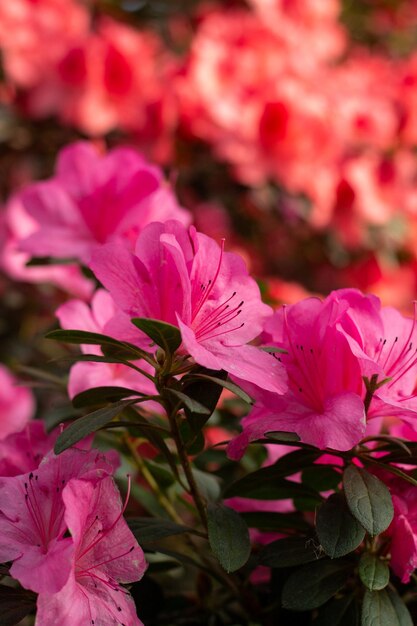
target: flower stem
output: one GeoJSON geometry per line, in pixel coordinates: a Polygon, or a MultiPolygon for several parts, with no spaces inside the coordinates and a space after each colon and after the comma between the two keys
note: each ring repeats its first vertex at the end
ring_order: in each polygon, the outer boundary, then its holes
{"type": "Polygon", "coordinates": [[[203,525],[207,530],[207,516],[205,503],[196,483],[191,466],[177,422],[177,411],[174,409],[168,413],[172,436],[175,442],[180,461],[189,486],[190,493],[194,501],[203,525]]]}
{"type": "Polygon", "coordinates": [[[177,513],[169,500],[161,491],[155,479],[138,453],[134,444],[131,440],[129,436],[125,435],[125,443],[129,449],[138,469],[154,493],[158,501],[167,512],[173,521],[183,525],[183,521],[177,513]]]}

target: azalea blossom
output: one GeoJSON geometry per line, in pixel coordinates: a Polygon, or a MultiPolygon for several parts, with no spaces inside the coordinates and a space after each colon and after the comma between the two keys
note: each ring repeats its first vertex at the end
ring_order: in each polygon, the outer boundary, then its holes
{"type": "Polygon", "coordinates": [[[4,439],[9,435],[21,431],[33,416],[35,408],[35,402],[31,391],[25,387],[19,385],[18,381],[5,366],[0,365],[0,440],[4,439]]]}
{"type": "MultiPolygon", "coordinates": [[[[223,369],[234,376],[254,383],[265,389],[280,393],[286,389],[286,378],[282,366],[272,356],[247,343],[261,333],[264,321],[271,315],[271,309],[261,301],[259,290],[254,280],[249,276],[243,260],[235,254],[224,252],[225,248],[192,227],[188,230],[179,222],[174,220],[163,223],[156,222],[147,226],[138,237],[134,254],[123,245],[109,244],[95,252],[90,266],[98,278],[109,291],[115,303],[124,313],[120,318],[119,337],[132,340],[132,330],[128,338],[124,333],[127,318],[142,317],[157,319],[175,325],[180,329],[182,340],[181,353],[191,355],[196,363],[215,370],[223,369]]],[[[117,328],[117,317],[111,325],[114,332],[117,328]]]]}
{"type": "Polygon", "coordinates": [[[355,289],[345,289],[333,292],[329,297],[329,301],[345,307],[345,312],[339,321],[339,326],[349,343],[351,349],[361,364],[362,375],[371,381],[373,377],[376,383],[367,413],[368,418],[387,416],[395,416],[407,422],[417,431],[417,402],[416,386],[417,374],[417,334],[416,313],[413,319],[405,317],[392,307],[382,307],[378,298],[371,295],[364,295],[355,289]]]}
{"type": "Polygon", "coordinates": [[[258,401],[254,410],[242,421],[243,433],[231,442],[228,451],[231,458],[240,458],[250,441],[260,438],[269,431],[288,431],[297,433],[302,441],[323,449],[327,447],[339,450],[349,450],[364,436],[366,424],[365,409],[362,395],[363,385],[360,363],[353,353],[345,336],[338,328],[337,322],[343,312],[343,307],[337,307],[328,299],[323,302],[316,298],[308,298],[296,304],[281,308],[265,326],[273,345],[285,352],[275,354],[288,373],[288,391],[282,395],[256,391],[252,394],[258,401]]]}
{"type": "Polygon", "coordinates": [[[0,478],[0,562],[13,561],[10,572],[23,586],[36,592],[55,592],[62,588],[69,576],[72,545],[71,539],[64,536],[66,529],[62,491],[70,479],[81,477],[96,482],[113,472],[113,464],[97,451],[88,452],[74,448],[65,451],[57,457],[52,454],[45,458],[37,470],[23,475],[0,478]]]}
{"type": "Polygon", "coordinates": [[[416,430],[417,396],[415,391],[417,374],[417,336],[416,319],[406,318],[393,308],[382,307],[377,296],[365,295],[355,288],[333,291],[324,302],[311,298],[280,310],[265,326],[272,343],[286,352],[278,356],[288,372],[289,391],[282,396],[254,391],[253,395],[258,398],[257,407],[242,421],[243,433],[230,444],[229,451],[233,457],[240,457],[249,441],[261,437],[270,430],[286,430],[296,432],[304,442],[317,446],[345,450],[352,448],[365,433],[365,410],[369,421],[368,431],[374,433],[373,420],[379,428],[380,421],[374,418],[397,417],[405,421],[416,430]]]}
{"type": "Polygon", "coordinates": [[[29,215],[25,207],[20,193],[16,193],[10,197],[4,209],[4,218],[3,231],[4,241],[0,247],[0,267],[12,280],[38,284],[43,283],[50,283],[75,297],[86,299],[90,298],[94,287],[93,283],[83,275],[79,266],[75,264],[53,264],[33,266],[26,266],[31,258],[30,254],[19,249],[21,242],[37,231],[39,226],[36,220],[29,215]]]}
{"type": "Polygon", "coordinates": [[[0,441],[0,476],[13,476],[21,474],[26,474],[37,469],[44,456],[51,450],[58,435],[58,430],[53,431],[49,434],[46,433],[45,426],[45,422],[40,420],[32,420],[27,424],[23,430],[11,434],[0,441]]]}
{"type": "MultiPolygon", "coordinates": [[[[118,491],[110,476],[96,483],[87,480],[71,479],[65,487],[62,496],[65,507],[64,520],[71,533],[72,547],[70,560],[71,568],[67,583],[56,594],[46,589],[38,596],[36,626],[84,626],[88,625],[103,626],[144,626],[137,617],[134,603],[128,592],[119,584],[133,582],[141,579],[147,567],[143,553],[123,517],[123,512],[118,491]]],[[[56,565],[67,569],[66,554],[62,553],[56,559],[56,565]]]]}
{"type": "Polygon", "coordinates": [[[163,180],[161,171],[157,167],[149,165],[139,153],[130,148],[117,148],[104,155],[100,155],[91,143],[79,142],[62,149],[58,157],[55,176],[46,181],[38,182],[26,187],[21,197],[26,210],[37,224],[37,229],[21,242],[21,249],[35,256],[50,256],[60,258],[76,258],[87,264],[94,249],[109,241],[122,241],[127,245],[134,241],[141,229],[150,222],[159,219],[176,218],[188,224],[190,220],[189,214],[178,205],[170,188],[163,180]]]}

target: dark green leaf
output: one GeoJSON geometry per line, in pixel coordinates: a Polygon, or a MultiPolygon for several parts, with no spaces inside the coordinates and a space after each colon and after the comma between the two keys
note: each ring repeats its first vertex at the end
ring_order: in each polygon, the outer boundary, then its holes
{"type": "Polygon", "coordinates": [[[372,591],[366,590],[363,601],[361,626],[413,626],[413,621],[407,608],[396,592],[389,588],[378,591],[372,591]]]}
{"type": "Polygon", "coordinates": [[[315,460],[319,458],[322,454],[322,451],[311,449],[296,449],[279,458],[274,464],[268,467],[274,468],[274,475],[277,477],[287,477],[298,472],[304,468],[308,468],[311,467],[315,460]]]}
{"type": "Polygon", "coordinates": [[[135,400],[124,400],[107,407],[102,408],[78,419],[72,423],[58,436],[54,449],[56,454],[59,454],[65,450],[101,428],[122,412],[125,408],[135,402],[135,400]]]}
{"type": "Polygon", "coordinates": [[[174,475],[178,478],[178,470],[175,459],[164,440],[163,436],[155,429],[149,428],[151,422],[142,415],[141,415],[132,407],[126,407],[126,416],[134,422],[131,427],[128,427],[129,432],[135,436],[141,436],[145,438],[160,451],[168,463],[174,475]]]}
{"type": "Polygon", "coordinates": [[[208,518],[208,532],[210,545],[214,554],[224,569],[229,573],[240,569],[247,561],[249,557],[251,548],[248,529],[244,521],[237,512],[221,504],[209,504],[207,512],[208,518]]]}
{"type": "Polygon", "coordinates": [[[19,623],[27,615],[36,609],[36,595],[32,592],[21,589],[17,589],[4,585],[0,585],[0,620],[1,626],[13,626],[19,623]]]}
{"type": "Polygon", "coordinates": [[[274,541],[265,546],[260,552],[258,556],[260,565],[275,568],[289,567],[303,564],[318,560],[322,556],[319,543],[312,537],[288,537],[274,541]]]}
{"type": "Polygon", "coordinates": [[[89,345],[112,346],[120,350],[125,354],[130,354],[132,358],[139,359],[144,356],[149,357],[149,354],[134,345],[127,342],[121,342],[111,337],[99,333],[95,333],[79,330],[69,330],[57,329],[46,334],[45,337],[49,339],[57,340],[65,343],[76,344],[78,345],[83,344],[89,345]]]}
{"type": "Polygon", "coordinates": [[[386,562],[381,560],[378,556],[368,553],[364,553],[361,557],[359,564],[359,575],[364,585],[371,591],[379,591],[383,589],[388,585],[390,576],[389,568],[386,562]]]}
{"type": "Polygon", "coordinates": [[[148,459],[143,459],[143,463],[155,479],[158,485],[162,492],[164,492],[171,486],[175,483],[175,477],[172,473],[169,468],[166,464],[158,463],[152,461],[148,459]]]}
{"type": "Polygon", "coordinates": [[[315,619],[312,626],[359,626],[360,622],[360,615],[357,603],[354,595],[346,596],[345,597],[332,600],[330,602],[320,609],[316,621],[315,619]]]}
{"type": "Polygon", "coordinates": [[[196,533],[193,529],[176,523],[166,519],[160,519],[145,517],[138,517],[134,518],[126,518],[126,520],[130,529],[139,543],[143,544],[156,541],[165,537],[187,533],[187,532],[196,533]]]}
{"type": "Polygon", "coordinates": [[[272,500],[302,498],[307,498],[317,505],[322,502],[321,496],[314,490],[299,483],[282,478],[282,468],[275,469],[273,465],[256,471],[235,482],[226,489],[225,497],[241,496],[241,497],[272,500]]]}
{"type": "Polygon", "coordinates": [[[151,338],[153,342],[164,349],[166,353],[173,353],[180,347],[182,340],[179,328],[170,324],[158,320],[145,318],[132,318],[132,323],[149,337],[151,338]]]}
{"type": "Polygon", "coordinates": [[[210,414],[209,409],[199,402],[191,398],[187,395],[175,389],[169,388],[165,388],[164,393],[172,396],[191,412],[203,415],[209,416],[210,414]]]}
{"type": "Polygon", "coordinates": [[[135,500],[140,503],[143,508],[153,516],[160,518],[167,518],[168,520],[168,515],[166,511],[160,503],[154,493],[147,488],[133,482],[131,488],[132,494],[135,500]]]}
{"type": "Polygon", "coordinates": [[[372,536],[374,536],[386,530],[392,521],[394,511],[391,496],[387,487],[375,476],[363,469],[350,464],[346,469],[343,478],[343,483],[348,505],[353,515],[372,536]]]}
{"type": "MultiPolygon", "coordinates": [[[[204,416],[194,412],[185,407],[185,413],[189,424],[194,433],[200,432],[202,428],[212,414],[216,407],[222,391],[222,386],[209,380],[199,379],[190,381],[186,375],[182,380],[183,389],[189,397],[198,401],[208,409],[208,414],[204,416]]],[[[227,378],[227,372],[208,370],[204,368],[199,368],[194,372],[203,374],[224,380],[227,378]]]]}
{"type": "Polygon", "coordinates": [[[275,353],[282,353],[286,354],[289,353],[285,350],[274,346],[261,346],[260,349],[268,353],[274,354],[275,353]]]}
{"type": "Polygon", "coordinates": [[[355,550],[362,542],[365,536],[365,531],[363,527],[351,513],[343,495],[337,493],[330,496],[323,505],[318,509],[316,520],[316,529],[319,540],[326,554],[332,558],[337,558],[345,555],[355,550]]]}
{"type": "Polygon", "coordinates": [[[206,499],[210,501],[215,501],[219,498],[221,490],[219,482],[219,478],[212,473],[208,472],[205,472],[194,467],[192,471],[199,490],[206,499]]]}
{"type": "Polygon", "coordinates": [[[300,437],[296,433],[285,431],[273,431],[265,433],[265,437],[279,443],[284,442],[282,443],[289,442],[296,442],[300,441],[300,437]]]}
{"type": "Polygon", "coordinates": [[[142,395],[138,391],[131,389],[115,386],[104,386],[102,387],[97,387],[86,390],[76,395],[72,400],[74,407],[78,408],[119,401],[125,398],[134,396],[141,397],[142,395]]]}
{"type": "Polygon", "coordinates": [[[342,481],[342,476],[341,472],[327,465],[315,464],[307,468],[302,471],[302,483],[320,492],[322,491],[335,490],[342,481]]]}
{"type": "Polygon", "coordinates": [[[203,431],[196,432],[192,430],[188,421],[186,423],[185,421],[181,424],[180,431],[182,440],[185,444],[187,451],[189,455],[196,455],[203,451],[205,444],[205,439],[203,431]]]}
{"type": "Polygon", "coordinates": [[[77,262],[75,258],[59,258],[47,256],[35,256],[25,263],[25,267],[33,267],[53,265],[65,265],[74,264],[77,262]]]}
{"type": "Polygon", "coordinates": [[[207,375],[205,374],[194,373],[189,376],[189,380],[206,380],[216,384],[230,391],[243,400],[247,403],[252,404],[253,402],[252,398],[242,389],[234,383],[228,380],[224,380],[216,376],[207,375]]]}
{"type": "Polygon", "coordinates": [[[307,531],[310,529],[310,525],[308,524],[300,513],[254,512],[244,512],[240,514],[250,528],[256,528],[265,531],[286,531],[290,530],[307,531]]]}
{"type": "Polygon", "coordinates": [[[322,503],[322,497],[319,502],[318,496],[307,495],[303,495],[299,497],[293,497],[293,501],[294,507],[297,511],[304,512],[312,512],[316,511],[317,507],[322,503]]]}
{"type": "Polygon", "coordinates": [[[334,561],[320,560],[320,561],[308,564],[299,569],[290,575],[284,586],[282,594],[282,606],[285,608],[300,611],[305,611],[317,608],[325,603],[343,587],[351,571],[352,566],[342,561],[334,561]]]}

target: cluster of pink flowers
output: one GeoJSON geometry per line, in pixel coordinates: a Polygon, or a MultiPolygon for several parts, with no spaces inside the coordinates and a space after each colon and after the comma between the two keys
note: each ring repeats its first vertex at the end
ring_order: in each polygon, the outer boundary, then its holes
{"type": "MultiPolygon", "coordinates": [[[[100,13],[93,18],[86,6],[77,0],[17,1],[0,9],[0,41],[8,84],[15,92],[14,99],[30,117],[54,114],[92,136],[100,136],[115,128],[125,129],[159,160],[171,159],[174,130],[210,143],[218,157],[230,163],[238,179],[253,187],[273,180],[292,194],[306,196],[311,204],[307,219],[317,229],[332,225],[347,246],[368,245],[368,226],[383,226],[400,217],[413,222],[417,200],[414,185],[417,163],[413,150],[416,142],[416,55],[393,61],[386,55],[349,43],[348,33],[340,23],[341,4],[338,0],[299,2],[253,0],[249,8],[201,8],[189,52],[176,57],[151,29],[139,31],[100,13]]],[[[169,25],[173,42],[183,50],[189,25],[175,19],[169,25]]],[[[414,241],[412,234],[403,240],[409,245],[414,241]]],[[[375,23],[384,19],[374,15],[375,23]]]]}
{"type": "MultiPolygon", "coordinates": [[[[130,477],[123,503],[117,484],[123,482],[119,453],[92,448],[93,433],[58,455],[66,425],[47,429],[48,413],[60,413],[58,381],[76,407],[111,402],[110,396],[128,398],[110,407],[96,408],[81,424],[117,410],[96,439],[119,442],[124,461],[135,464],[134,514],[164,510],[184,534],[199,516],[200,531],[186,541],[214,554],[209,502],[242,513],[241,521],[263,517],[259,526],[249,527],[252,543],[265,544],[283,536],[271,523],[286,517],[304,521],[320,537],[316,507],[331,491],[370,536],[372,531],[354,514],[343,473],[347,468],[382,481],[393,504],[393,516],[372,540],[372,556],[406,585],[417,567],[417,304],[413,316],[406,316],[417,288],[417,53],[389,42],[392,28],[397,34],[417,26],[415,2],[362,0],[360,28],[365,34],[371,23],[379,45],[349,35],[349,13],[342,0],[245,0],[196,2],[183,14],[170,10],[157,20],[147,19],[162,3],[96,2],[95,0],[5,0],[0,2],[0,139],[15,153],[0,182],[6,191],[0,216],[0,294],[5,296],[6,332],[13,334],[23,317],[18,347],[4,354],[12,367],[21,358],[34,376],[44,357],[58,357],[57,375],[40,374],[41,383],[33,393],[0,364],[0,563],[17,585],[37,595],[36,626],[142,626],[128,585],[140,581],[148,568],[142,549],[123,516],[130,496],[130,477]],[[78,361],[59,379],[65,348],[20,348],[32,332],[39,335],[58,322],[63,331],[52,335],[82,342],[68,359],[78,361]],[[231,493],[223,503],[214,495],[217,477],[204,476],[203,471],[234,474],[231,493]],[[282,479],[283,499],[267,487],[258,493],[250,474],[282,479]],[[40,324],[19,308],[34,297],[44,316],[40,324]],[[211,421],[203,395],[213,388],[220,399],[211,421]],[[307,475],[323,464],[332,488],[307,475]],[[40,144],[32,119],[54,130],[40,144]],[[311,503],[298,503],[294,486],[312,492],[311,503]],[[198,480],[215,483],[209,499],[198,480]],[[160,476],[169,483],[166,493],[157,484],[160,476]],[[233,394],[253,402],[245,409],[233,394]],[[18,129],[14,144],[7,127],[18,129]]],[[[370,542],[355,545],[358,562],[370,542]]],[[[252,580],[266,580],[263,572],[252,573],[252,580]]]]}
{"type": "Polygon", "coordinates": [[[0,562],[12,561],[10,573],[23,587],[38,593],[36,625],[71,624],[120,623],[140,625],[132,599],[120,583],[134,582],[143,576],[146,566],[143,553],[123,518],[123,509],[118,491],[111,476],[114,470],[112,463],[96,451],[88,451],[75,448],[56,456],[49,452],[38,467],[27,473],[0,478],[0,525],[1,531],[0,562]]]}
{"type": "Polygon", "coordinates": [[[308,219],[316,229],[332,225],[346,245],[364,245],[367,235],[366,226],[382,226],[393,220],[398,210],[412,220],[415,211],[416,199],[414,186],[417,164],[412,148],[415,144],[415,68],[414,56],[397,62],[358,46],[347,49],[347,34],[339,23],[340,2],[327,2],[325,8],[316,2],[253,2],[255,12],[242,9],[210,11],[202,18],[193,43],[180,89],[184,103],[181,111],[183,122],[194,135],[210,142],[219,157],[231,163],[238,178],[248,185],[260,185],[269,180],[275,181],[291,193],[307,195],[311,203],[308,219]]]}
{"type": "Polygon", "coordinates": [[[0,413],[0,562],[11,562],[10,574],[25,588],[38,593],[36,624],[40,626],[52,626],[58,623],[69,626],[101,623],[135,625],[140,626],[133,601],[128,592],[121,584],[137,581],[143,576],[147,566],[143,553],[123,517],[124,508],[112,476],[118,464],[117,456],[112,452],[104,455],[95,450],[90,450],[88,441],[55,457],[51,449],[58,434],[57,430],[47,435],[42,420],[33,420],[34,402],[29,390],[18,386],[13,376],[2,367],[1,372],[0,413]]]}
{"type": "Polygon", "coordinates": [[[285,431],[296,432],[301,440],[321,448],[329,447],[338,450],[351,450],[366,434],[367,419],[372,430],[374,419],[394,416],[406,422],[415,430],[417,405],[415,390],[417,371],[417,334],[416,319],[406,318],[390,307],[381,307],[379,299],[352,289],[333,291],[323,302],[317,298],[308,298],[288,307],[282,307],[265,326],[267,342],[278,349],[276,357],[284,365],[288,378],[288,389],[282,396],[253,389],[252,394],[257,400],[256,407],[243,421],[243,433],[230,444],[229,451],[234,458],[239,458],[249,442],[271,431],[285,431]]]}
{"type": "MultiPolygon", "coordinates": [[[[13,209],[27,214],[31,229],[13,237],[14,254],[29,256],[47,255],[54,259],[71,258],[74,264],[87,266],[102,285],[93,293],[86,291],[82,299],[67,300],[55,312],[63,328],[103,334],[132,344],[151,353],[156,349],[149,337],[132,323],[132,318],[148,318],[175,326],[182,336],[173,361],[187,372],[194,364],[216,371],[224,370],[251,395],[256,405],[242,421],[242,432],[228,444],[229,458],[240,459],[249,443],[276,431],[295,432],[302,442],[323,450],[350,451],[368,434],[381,432],[400,420],[416,432],[417,321],[381,304],[378,298],[353,289],[336,290],[323,300],[286,291],[288,297],[299,301],[275,310],[262,302],[259,287],[249,274],[243,259],[190,225],[190,214],[180,207],[160,171],[132,149],[119,148],[100,155],[90,143],[79,142],[62,150],[53,178],[29,185],[21,191],[13,209]]],[[[115,464],[112,454],[104,456],[84,445],[56,456],[50,451],[57,434],[46,435],[38,421],[29,422],[34,404],[25,389],[13,394],[13,407],[8,394],[10,375],[4,372],[4,418],[0,426],[0,531],[0,561],[13,561],[10,573],[24,587],[38,593],[37,625],[100,623],[105,615],[108,623],[140,624],[131,598],[122,584],[139,580],[147,567],[142,552],[123,518],[123,508],[112,476],[115,464]]],[[[68,390],[70,397],[97,386],[120,386],[151,397],[156,393],[150,364],[140,360],[136,371],[122,363],[80,362],[71,368],[68,390]]],[[[414,492],[392,483],[396,516],[386,534],[391,539],[393,571],[407,581],[417,562],[414,492]],[[402,532],[413,549],[407,559],[397,540],[402,532]]],[[[239,510],[288,511],[292,503],[250,504],[236,500],[229,503],[239,510]]],[[[99,347],[82,345],[82,351],[96,357],[103,356],[99,347]]],[[[155,405],[149,400],[144,409],[155,411],[155,405]]],[[[77,290],[68,283],[66,290],[73,293],[77,290]]]]}
{"type": "Polygon", "coordinates": [[[163,85],[173,71],[171,57],[156,34],[147,31],[141,32],[105,16],[95,17],[85,4],[76,0],[43,0],[37,3],[30,0],[18,0],[14,4],[0,7],[0,46],[3,52],[6,75],[10,88],[16,91],[15,99],[25,113],[36,118],[55,114],[65,123],[73,124],[91,136],[101,135],[120,127],[138,134],[158,158],[163,160],[168,157],[171,148],[167,140],[175,120],[170,94],[163,85]]]}

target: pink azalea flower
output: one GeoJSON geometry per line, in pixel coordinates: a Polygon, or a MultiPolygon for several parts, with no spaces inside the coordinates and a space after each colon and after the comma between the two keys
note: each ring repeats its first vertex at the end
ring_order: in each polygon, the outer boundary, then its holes
{"type": "Polygon", "coordinates": [[[255,409],[242,421],[243,433],[230,443],[228,451],[231,458],[240,458],[250,441],[260,438],[269,431],[288,431],[297,433],[302,441],[323,449],[327,447],[339,450],[348,450],[358,443],[365,432],[365,414],[362,392],[363,385],[359,361],[354,355],[344,334],[338,329],[337,324],[343,310],[328,299],[323,302],[316,298],[308,298],[298,303],[281,309],[266,323],[266,331],[270,333],[272,344],[286,351],[278,357],[285,367],[288,374],[289,390],[281,396],[263,391],[251,393],[259,402],[255,409]]]}
{"type": "Polygon", "coordinates": [[[35,405],[33,396],[30,390],[24,387],[18,385],[18,381],[9,371],[5,366],[0,365],[0,440],[4,439],[9,435],[21,431],[26,425],[32,417],[35,409],[35,405]]]}
{"type": "MultiPolygon", "coordinates": [[[[131,368],[122,364],[112,363],[80,362],[72,367],[69,378],[68,393],[71,398],[85,390],[101,386],[112,386],[129,388],[148,395],[156,395],[156,389],[151,381],[131,368]]],[[[94,294],[91,304],[91,308],[85,303],[79,300],[69,300],[55,311],[63,329],[82,330],[95,333],[107,334],[106,326],[115,313],[115,305],[109,293],[101,289],[94,294]]],[[[83,353],[101,355],[101,350],[98,346],[86,345],[82,347],[83,353]]],[[[142,360],[136,363],[140,368],[151,374],[153,373],[151,366],[146,362],[142,360]]]]}
{"type": "Polygon", "coordinates": [[[52,283],[64,291],[71,294],[75,297],[86,299],[91,297],[94,286],[92,281],[84,277],[78,265],[67,264],[63,265],[56,264],[33,266],[27,267],[27,263],[30,259],[30,255],[20,249],[20,242],[29,237],[38,230],[38,223],[27,213],[20,193],[14,195],[8,200],[4,214],[4,241],[0,247],[0,267],[6,274],[14,280],[32,283],[52,283]]]}
{"type": "Polygon", "coordinates": [[[86,452],[75,448],[67,450],[57,457],[53,455],[46,457],[37,470],[28,474],[0,478],[0,562],[13,561],[10,572],[23,586],[36,592],[54,592],[63,587],[69,577],[72,540],[63,536],[66,530],[62,490],[69,480],[80,476],[96,482],[113,471],[113,466],[97,451],[86,452]],[[63,562],[59,563],[58,555],[62,556],[63,562]]]}
{"type": "Polygon", "coordinates": [[[48,435],[45,431],[45,423],[40,420],[34,420],[29,422],[23,430],[12,434],[0,441],[0,476],[14,476],[28,473],[37,469],[42,459],[52,448],[56,439],[58,434],[57,430],[48,435]]]}
{"type": "Polygon", "coordinates": [[[188,213],[179,207],[170,188],[163,180],[159,169],[148,164],[138,152],[128,148],[117,148],[101,156],[92,145],[86,142],[78,142],[63,149],[58,158],[55,176],[48,180],[29,185],[21,196],[27,211],[37,223],[39,229],[21,243],[21,249],[35,256],[46,256],[76,258],[87,264],[94,249],[109,241],[123,241],[125,245],[134,240],[141,229],[152,220],[174,217],[186,223],[190,221],[188,213]]]}
{"type": "MultiPolygon", "coordinates": [[[[181,352],[192,356],[197,363],[213,370],[223,369],[235,376],[254,383],[265,389],[280,393],[286,389],[286,381],[282,366],[270,355],[247,343],[260,333],[264,322],[271,314],[270,308],[261,302],[259,290],[255,282],[248,274],[243,260],[235,254],[227,253],[212,240],[192,227],[188,230],[178,221],[149,224],[139,236],[134,254],[121,245],[110,244],[96,251],[92,260],[91,267],[97,277],[110,292],[114,300],[124,313],[124,318],[119,317],[119,334],[123,335],[127,317],[144,317],[158,319],[180,327],[182,339],[181,352]]],[[[118,326],[113,319],[112,330],[118,326]]],[[[123,337],[131,341],[131,335],[123,337]]]]}
{"type": "MultiPolygon", "coordinates": [[[[65,522],[71,533],[73,543],[70,575],[66,584],[58,593],[44,592],[39,595],[36,626],[84,626],[88,625],[103,626],[143,626],[141,621],[137,618],[134,603],[130,595],[119,583],[129,583],[139,580],[143,575],[147,567],[142,551],[127,525],[124,519],[119,495],[112,479],[108,477],[95,484],[91,481],[72,479],[63,490],[63,499],[65,506],[65,522]]],[[[65,555],[61,554],[57,560],[65,568],[65,555]]]]}
{"type": "Polygon", "coordinates": [[[329,297],[334,303],[344,303],[349,305],[339,323],[349,343],[351,349],[361,364],[362,374],[370,380],[373,376],[377,376],[377,382],[387,381],[375,390],[368,411],[368,418],[387,416],[395,416],[407,422],[416,430],[417,402],[416,388],[417,370],[417,334],[416,315],[413,319],[405,317],[391,307],[381,307],[379,299],[374,296],[364,295],[355,289],[344,289],[332,293],[329,297]]]}

